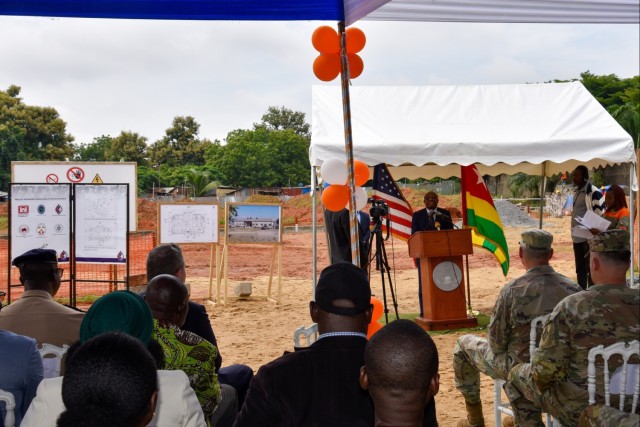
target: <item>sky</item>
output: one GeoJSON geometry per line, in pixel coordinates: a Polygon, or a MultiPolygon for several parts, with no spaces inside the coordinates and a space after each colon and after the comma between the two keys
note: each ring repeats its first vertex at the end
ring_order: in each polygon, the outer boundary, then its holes
{"type": "MultiPolygon", "coordinates": [[[[22,100],[29,105],[54,107],[67,124],[67,132],[74,136],[76,143],[89,143],[101,135],[117,136],[122,130],[137,132],[152,143],[162,137],[175,116],[193,116],[200,125],[200,137],[222,141],[231,130],[252,128],[271,105],[304,112],[311,124],[311,86],[319,84],[340,85],[339,78],[329,83],[320,82],[313,74],[312,65],[317,53],[311,45],[311,32],[320,25],[336,26],[331,22],[259,22],[106,20],[14,17],[0,16],[0,90],[5,90],[12,84],[20,86],[22,100]]],[[[365,31],[367,43],[363,51],[364,71],[352,84],[362,86],[401,85],[462,85],[536,83],[557,79],[573,79],[588,70],[597,75],[612,74],[625,78],[640,74],[640,25],[546,24],[499,24],[380,22],[362,21],[353,25],[365,31]]]]}

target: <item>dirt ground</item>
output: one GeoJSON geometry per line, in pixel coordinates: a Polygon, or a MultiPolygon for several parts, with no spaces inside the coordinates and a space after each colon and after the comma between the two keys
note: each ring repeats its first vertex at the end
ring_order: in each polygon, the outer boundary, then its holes
{"type": "MultiPolygon", "coordinates": [[[[245,300],[228,300],[226,305],[208,303],[208,310],[223,358],[223,365],[238,363],[248,364],[256,371],[262,365],[279,356],[286,350],[292,350],[292,336],[294,329],[311,323],[308,311],[308,304],[312,296],[312,235],[308,232],[283,234],[282,254],[281,289],[278,303],[259,299],[245,300]]],[[[498,264],[489,252],[474,247],[474,254],[469,257],[472,308],[489,316],[500,289],[506,282],[523,274],[524,270],[519,262],[517,246],[522,228],[506,228],[511,260],[511,266],[508,276],[504,277],[498,264]]],[[[269,277],[269,268],[273,253],[273,246],[246,245],[230,245],[228,259],[228,295],[232,295],[238,282],[251,282],[254,297],[266,296],[269,277]]],[[[439,350],[441,382],[440,392],[436,398],[439,422],[442,427],[452,426],[464,416],[464,402],[454,385],[451,354],[455,341],[462,332],[451,332],[432,336],[439,350]]],[[[418,313],[417,272],[408,256],[406,244],[399,241],[387,241],[386,245],[398,307],[400,313],[418,313]]],[[[553,266],[568,277],[575,278],[573,256],[569,230],[570,218],[545,219],[545,228],[555,235],[553,266]]],[[[203,300],[209,292],[209,261],[211,253],[208,247],[188,246],[184,250],[193,299],[203,300]]],[[[493,409],[492,382],[488,377],[482,376],[482,394],[485,417],[488,426],[493,426],[493,409]]],[[[328,264],[327,246],[323,231],[317,234],[318,272],[328,264]]],[[[372,288],[375,295],[382,299],[380,272],[372,272],[372,288]]],[[[277,277],[274,276],[271,296],[278,297],[277,277]]],[[[387,284],[387,300],[391,308],[390,291],[387,284]]],[[[212,294],[216,295],[215,280],[212,294]]],[[[478,335],[484,335],[484,331],[477,331],[478,335]]]]}

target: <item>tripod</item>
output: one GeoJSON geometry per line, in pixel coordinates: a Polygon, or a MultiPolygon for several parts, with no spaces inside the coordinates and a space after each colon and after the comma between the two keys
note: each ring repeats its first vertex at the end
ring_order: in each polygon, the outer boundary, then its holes
{"type": "Polygon", "coordinates": [[[373,248],[372,244],[375,238],[375,269],[380,271],[381,277],[385,319],[385,323],[388,324],[388,315],[389,311],[387,303],[385,276],[386,273],[392,301],[394,309],[396,320],[399,319],[397,301],[392,282],[390,270],[384,242],[389,236],[389,221],[387,217],[387,236],[385,240],[382,236],[382,221],[380,216],[373,216],[374,227],[371,232],[371,236],[369,242],[369,248],[373,248]]]}

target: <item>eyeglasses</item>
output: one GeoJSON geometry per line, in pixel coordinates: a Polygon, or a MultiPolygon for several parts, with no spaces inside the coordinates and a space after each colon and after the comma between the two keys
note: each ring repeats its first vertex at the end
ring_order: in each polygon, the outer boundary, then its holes
{"type": "Polygon", "coordinates": [[[56,268],[55,270],[58,277],[62,277],[64,273],[64,268],[56,268]]]}

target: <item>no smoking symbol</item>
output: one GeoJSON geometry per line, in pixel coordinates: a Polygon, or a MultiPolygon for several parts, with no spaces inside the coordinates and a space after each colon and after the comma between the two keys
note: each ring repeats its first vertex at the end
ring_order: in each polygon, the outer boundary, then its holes
{"type": "Polygon", "coordinates": [[[55,174],[51,173],[46,176],[46,182],[49,183],[58,183],[58,176],[55,174]]]}
{"type": "Polygon", "coordinates": [[[81,168],[77,167],[71,167],[67,172],[67,176],[68,180],[74,183],[76,183],[81,182],[84,178],[85,175],[83,170],[81,168]]]}

